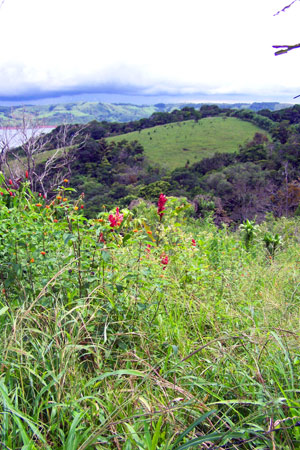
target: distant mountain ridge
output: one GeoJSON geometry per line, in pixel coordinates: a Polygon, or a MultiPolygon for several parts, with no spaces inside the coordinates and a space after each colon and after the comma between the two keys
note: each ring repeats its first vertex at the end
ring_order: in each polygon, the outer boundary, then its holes
{"type": "MultiPolygon", "coordinates": [[[[204,105],[210,104],[209,102],[205,103],[158,103],[154,105],[138,105],[123,103],[80,102],[63,104],[14,106],[0,106],[0,127],[13,126],[19,125],[22,121],[24,114],[31,119],[38,122],[44,126],[56,126],[65,123],[87,123],[93,120],[112,122],[128,122],[150,117],[154,112],[170,112],[176,109],[181,109],[188,106],[197,109],[204,105]]],[[[285,104],[277,102],[255,102],[253,103],[236,103],[232,104],[224,103],[212,103],[222,108],[237,109],[248,109],[256,112],[263,109],[274,111],[293,106],[290,104],[285,104]]]]}

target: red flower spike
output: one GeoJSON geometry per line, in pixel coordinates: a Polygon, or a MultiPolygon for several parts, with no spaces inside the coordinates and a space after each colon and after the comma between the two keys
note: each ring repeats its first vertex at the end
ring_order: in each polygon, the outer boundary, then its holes
{"type": "Polygon", "coordinates": [[[10,178],[8,181],[9,185],[13,185],[13,182],[10,178]]]}
{"type": "Polygon", "coordinates": [[[163,253],[161,256],[161,263],[164,267],[163,266],[163,270],[165,270],[167,265],[168,265],[169,261],[169,260],[168,256],[163,253]]]}
{"type": "Polygon", "coordinates": [[[161,220],[164,214],[165,213],[161,212],[165,210],[165,204],[167,201],[167,199],[165,195],[161,193],[159,197],[158,203],[157,205],[158,207],[157,212],[161,220]]]}
{"type": "Polygon", "coordinates": [[[29,175],[28,171],[26,169],[25,174],[25,178],[28,179],[29,175]]]}
{"type": "Polygon", "coordinates": [[[196,243],[195,239],[192,239],[192,246],[196,247],[196,243]]]}

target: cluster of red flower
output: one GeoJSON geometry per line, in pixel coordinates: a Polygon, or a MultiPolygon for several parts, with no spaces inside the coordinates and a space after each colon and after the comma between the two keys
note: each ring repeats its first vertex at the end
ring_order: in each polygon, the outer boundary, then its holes
{"type": "Polygon", "coordinates": [[[108,218],[110,222],[110,225],[112,228],[120,226],[123,220],[123,214],[121,214],[119,213],[119,209],[117,206],[116,210],[116,214],[114,215],[110,214],[108,218]]]}
{"type": "Polygon", "coordinates": [[[168,265],[169,261],[169,258],[168,257],[164,252],[161,256],[161,263],[164,267],[163,266],[163,270],[165,270],[167,265],[168,265]]]}

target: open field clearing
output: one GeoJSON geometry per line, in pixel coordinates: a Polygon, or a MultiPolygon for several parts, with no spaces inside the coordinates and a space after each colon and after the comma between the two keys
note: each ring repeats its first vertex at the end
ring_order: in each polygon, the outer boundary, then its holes
{"type": "Polygon", "coordinates": [[[207,157],[211,157],[215,152],[233,152],[237,151],[240,145],[253,138],[254,134],[258,132],[267,134],[265,131],[249,122],[234,118],[213,117],[202,119],[197,122],[193,120],[162,125],[155,127],[108,138],[108,142],[113,140],[117,142],[125,139],[129,141],[136,140],[144,147],[145,153],[151,163],[155,163],[164,166],[169,169],[173,169],[184,166],[189,161],[191,165],[195,162],[207,157]]]}

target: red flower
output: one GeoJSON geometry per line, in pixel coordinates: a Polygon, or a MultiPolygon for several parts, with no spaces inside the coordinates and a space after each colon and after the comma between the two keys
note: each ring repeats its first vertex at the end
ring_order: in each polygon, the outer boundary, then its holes
{"type": "Polygon", "coordinates": [[[168,265],[169,261],[169,260],[168,256],[163,253],[161,256],[161,263],[164,267],[163,266],[163,270],[165,270],[167,265],[168,265]]]}
{"type": "Polygon", "coordinates": [[[123,220],[123,214],[121,214],[119,213],[119,209],[117,206],[116,210],[116,214],[114,215],[110,214],[108,220],[109,218],[110,224],[110,225],[112,228],[120,226],[123,220]]]}
{"type": "Polygon", "coordinates": [[[9,185],[13,185],[13,182],[10,178],[8,181],[9,185]]]}
{"type": "Polygon", "coordinates": [[[195,239],[192,239],[192,246],[196,247],[196,243],[195,239]]]}
{"type": "Polygon", "coordinates": [[[145,250],[147,254],[150,254],[151,249],[151,245],[149,244],[148,244],[145,250]]]}
{"type": "Polygon", "coordinates": [[[99,236],[99,242],[105,243],[105,241],[104,236],[102,231],[99,236]]]}
{"type": "Polygon", "coordinates": [[[27,170],[25,172],[25,178],[28,179],[29,174],[27,170]]]}
{"type": "Polygon", "coordinates": [[[164,214],[165,213],[161,212],[165,210],[165,204],[167,201],[167,199],[165,195],[161,193],[159,197],[158,203],[157,205],[158,207],[157,212],[161,220],[164,214]]]}

